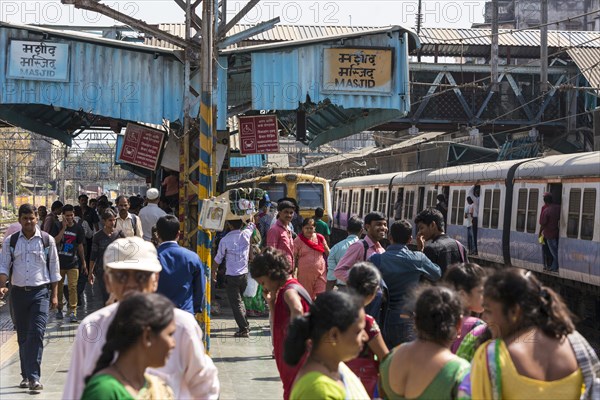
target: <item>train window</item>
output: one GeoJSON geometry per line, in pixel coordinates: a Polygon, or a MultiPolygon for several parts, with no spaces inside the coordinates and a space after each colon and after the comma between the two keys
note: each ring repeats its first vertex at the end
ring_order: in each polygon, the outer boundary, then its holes
{"type": "Polygon", "coordinates": [[[364,208],[364,213],[365,215],[373,211],[372,208],[372,197],[373,193],[370,191],[369,191],[365,193],[364,208]]]}
{"type": "Polygon", "coordinates": [[[393,217],[394,215],[394,210],[395,200],[396,192],[392,190],[390,194],[390,204],[393,206],[389,209],[391,210],[390,213],[392,215],[387,215],[393,217]]]}
{"type": "Polygon", "coordinates": [[[383,213],[387,215],[387,208],[386,210],[387,202],[387,192],[383,192],[382,190],[379,195],[379,206],[378,210],[383,213]]]}
{"type": "Polygon", "coordinates": [[[435,207],[437,203],[437,190],[428,190],[427,194],[426,203],[426,207],[435,207]]]}
{"type": "Polygon", "coordinates": [[[314,209],[319,207],[324,208],[325,204],[324,199],[324,188],[322,184],[310,183],[297,183],[296,190],[297,200],[299,204],[301,209],[314,209]]]}
{"type": "Polygon", "coordinates": [[[582,213],[581,222],[581,232],[580,237],[584,240],[593,240],[594,224],[595,215],[596,195],[596,189],[585,189],[583,195],[582,213]]]}
{"type": "Polygon", "coordinates": [[[360,192],[358,191],[354,191],[352,195],[351,210],[351,214],[354,215],[358,215],[358,208],[360,204],[359,198],[360,192]]]}
{"type": "Polygon", "coordinates": [[[567,224],[567,237],[572,238],[577,238],[579,234],[579,221],[580,217],[581,197],[581,189],[571,189],[569,199],[568,215],[567,224]]]}
{"type": "Polygon", "coordinates": [[[529,192],[529,197],[527,215],[527,233],[535,233],[537,225],[537,217],[539,194],[539,189],[531,189],[529,192]]]}
{"type": "Polygon", "coordinates": [[[338,198],[337,202],[336,207],[337,212],[341,212],[342,193],[342,191],[340,190],[338,190],[338,198]]]}
{"type": "Polygon", "coordinates": [[[466,190],[456,190],[452,192],[452,199],[451,218],[450,223],[454,225],[462,225],[464,221],[464,210],[466,203],[466,190]]]}
{"type": "Polygon", "coordinates": [[[281,183],[259,183],[259,187],[267,191],[269,195],[269,197],[272,201],[276,201],[283,198],[287,196],[287,189],[285,184],[281,183]]]}
{"type": "Polygon", "coordinates": [[[413,216],[414,207],[415,191],[406,191],[405,202],[404,201],[405,206],[404,211],[404,218],[407,219],[412,220],[413,216]]]}
{"type": "Polygon", "coordinates": [[[500,195],[500,189],[494,190],[486,190],[484,193],[484,199],[483,216],[482,227],[487,228],[497,229],[499,221],[500,195]]]}
{"type": "Polygon", "coordinates": [[[346,213],[347,211],[348,196],[348,192],[343,192],[342,196],[341,205],[340,209],[342,213],[346,213]]]}
{"type": "Polygon", "coordinates": [[[521,232],[525,232],[525,226],[527,211],[527,189],[520,189],[518,193],[516,223],[516,231],[521,232]]]}

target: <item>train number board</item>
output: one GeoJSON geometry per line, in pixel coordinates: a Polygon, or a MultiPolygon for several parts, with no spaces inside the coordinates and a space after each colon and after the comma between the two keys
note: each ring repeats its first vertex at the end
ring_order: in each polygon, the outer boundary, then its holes
{"type": "Polygon", "coordinates": [[[256,116],[239,116],[240,146],[241,154],[256,154],[279,153],[278,126],[277,117],[274,115],[260,115],[256,116]]]}

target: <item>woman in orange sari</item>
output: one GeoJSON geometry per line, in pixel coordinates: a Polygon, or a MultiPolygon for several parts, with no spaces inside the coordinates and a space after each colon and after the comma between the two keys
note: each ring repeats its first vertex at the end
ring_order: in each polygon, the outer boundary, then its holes
{"type": "Polygon", "coordinates": [[[329,253],[329,249],[324,236],[315,232],[315,222],[313,218],[306,218],[302,224],[302,232],[298,235],[294,241],[294,261],[298,280],[301,284],[308,292],[314,301],[317,295],[325,291],[327,279],[326,277],[327,269],[326,259],[329,253]]]}

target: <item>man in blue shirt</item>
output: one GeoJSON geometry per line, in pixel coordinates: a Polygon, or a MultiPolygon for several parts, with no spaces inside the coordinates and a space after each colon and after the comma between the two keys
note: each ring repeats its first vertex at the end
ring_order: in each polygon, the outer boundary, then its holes
{"type": "Polygon", "coordinates": [[[157,249],[158,257],[163,270],[160,272],[157,292],[166,296],[174,303],[176,307],[193,314],[202,312],[204,303],[205,269],[197,254],[179,245],[176,240],[178,236],[180,226],[179,221],[174,215],[167,215],[158,219],[156,226],[160,244],[157,249]]]}
{"type": "Polygon", "coordinates": [[[411,251],[406,247],[412,240],[413,225],[407,220],[400,220],[392,224],[389,231],[389,239],[391,243],[387,248],[385,253],[372,255],[369,260],[381,271],[383,281],[387,286],[389,295],[387,311],[383,328],[383,336],[389,349],[400,344],[414,339],[411,318],[405,307],[410,295],[422,278],[432,281],[437,281],[441,276],[441,270],[439,266],[430,261],[424,253],[411,251]]]}
{"type": "Polygon", "coordinates": [[[43,386],[40,382],[42,353],[49,308],[56,309],[58,304],[58,283],[61,279],[58,254],[54,238],[46,233],[42,233],[38,227],[35,207],[29,204],[23,204],[18,211],[18,218],[23,230],[12,234],[18,236],[15,246],[11,249],[11,236],[5,237],[0,258],[0,299],[4,297],[9,290],[6,286],[9,275],[11,280],[11,305],[14,312],[15,327],[17,331],[22,380],[18,387],[37,391],[42,390],[43,386]]]}
{"type": "Polygon", "coordinates": [[[340,260],[350,246],[358,240],[363,228],[363,220],[353,215],[348,221],[347,226],[347,230],[348,234],[347,238],[337,243],[331,249],[327,261],[328,266],[327,277],[327,291],[332,290],[336,286],[344,286],[345,283],[337,279],[334,274],[334,271],[340,260]]]}

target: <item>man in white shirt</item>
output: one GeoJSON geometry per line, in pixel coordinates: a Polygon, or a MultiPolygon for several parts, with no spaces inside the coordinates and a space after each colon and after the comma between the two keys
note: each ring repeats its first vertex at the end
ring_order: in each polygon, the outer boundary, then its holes
{"type": "Polygon", "coordinates": [[[54,238],[45,232],[42,233],[37,225],[36,208],[29,204],[24,204],[19,208],[18,217],[23,230],[6,237],[3,244],[0,259],[0,298],[4,297],[9,290],[6,286],[9,276],[11,276],[11,303],[18,340],[22,380],[19,385],[20,388],[28,388],[32,391],[42,390],[43,386],[40,382],[44,335],[48,318],[49,309],[56,309],[58,302],[57,290],[60,279],[59,262],[58,254],[54,238]],[[12,235],[18,235],[15,243],[11,243],[12,235]]]}
{"type": "Polygon", "coordinates": [[[141,222],[143,234],[143,239],[147,241],[151,241],[152,237],[152,228],[156,223],[160,217],[167,215],[158,205],[160,194],[158,190],[154,188],[150,188],[146,193],[147,205],[139,211],[139,218],[141,222]]]}
{"type": "Polygon", "coordinates": [[[129,213],[129,209],[130,205],[127,196],[121,195],[116,199],[116,203],[118,210],[118,216],[116,220],[116,225],[115,230],[121,230],[126,237],[131,237],[136,236],[142,238],[142,226],[139,217],[134,214],[129,213]]]}
{"type": "MultiPolygon", "coordinates": [[[[175,309],[176,330],[174,336],[176,347],[171,353],[165,366],[156,369],[148,368],[147,372],[160,377],[170,386],[176,399],[218,399],[220,386],[216,368],[210,358],[206,355],[202,342],[202,332],[193,316],[185,311],[175,309]]],[[[157,290],[159,273],[162,268],[158,260],[156,250],[152,244],[136,237],[114,240],[104,252],[105,278],[107,290],[113,294],[118,301],[135,292],[151,293],[157,290]]],[[[118,302],[95,312],[84,319],[78,328],[73,347],[70,367],[63,393],[63,399],[80,399],[85,386],[85,378],[92,373],[106,341],[105,335],[116,313],[118,302]]]]}

